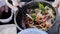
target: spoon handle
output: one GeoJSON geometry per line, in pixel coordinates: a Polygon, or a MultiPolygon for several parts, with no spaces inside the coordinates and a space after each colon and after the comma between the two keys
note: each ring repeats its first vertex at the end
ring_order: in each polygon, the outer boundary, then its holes
{"type": "Polygon", "coordinates": [[[28,14],[26,14],[27,16],[33,20],[33,18],[28,14]]]}

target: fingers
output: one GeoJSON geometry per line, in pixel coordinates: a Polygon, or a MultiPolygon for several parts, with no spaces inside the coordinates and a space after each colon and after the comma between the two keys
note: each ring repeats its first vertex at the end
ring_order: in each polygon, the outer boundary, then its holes
{"type": "Polygon", "coordinates": [[[60,0],[55,0],[52,5],[54,6],[52,7],[55,7],[58,11],[58,15],[60,15],[60,0]]]}
{"type": "Polygon", "coordinates": [[[25,3],[26,2],[19,2],[19,7],[22,7],[25,3]]]}
{"type": "Polygon", "coordinates": [[[53,7],[58,8],[59,8],[59,6],[60,0],[55,0],[52,5],[53,7]]]}
{"type": "Polygon", "coordinates": [[[53,2],[52,6],[54,7],[58,7],[58,2],[53,2]]]}
{"type": "Polygon", "coordinates": [[[5,1],[8,7],[15,11],[17,11],[19,9],[15,6],[11,5],[8,1],[9,0],[7,0],[5,1]]]}
{"type": "Polygon", "coordinates": [[[12,2],[14,6],[18,6],[18,2],[20,1],[17,0],[12,0],[12,2]]]}
{"type": "Polygon", "coordinates": [[[58,9],[58,13],[60,16],[60,5],[58,9]]]}

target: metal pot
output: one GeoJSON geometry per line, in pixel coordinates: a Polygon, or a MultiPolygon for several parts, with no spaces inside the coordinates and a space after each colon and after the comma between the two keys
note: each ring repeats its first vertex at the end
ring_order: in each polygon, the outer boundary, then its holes
{"type": "MultiPolygon", "coordinates": [[[[23,29],[26,29],[26,27],[25,27],[24,19],[26,17],[26,14],[27,12],[26,12],[26,8],[28,8],[29,6],[34,5],[36,2],[41,2],[43,3],[50,6],[56,14],[56,17],[57,17],[57,12],[54,7],[48,2],[47,1],[32,1],[27,3],[27,4],[24,5],[19,12],[16,12],[16,14],[14,15],[14,22],[19,30],[23,30],[23,29]],[[20,14],[21,17],[17,18],[17,16],[19,16],[18,14],[20,14]],[[21,18],[20,20],[20,24],[18,22],[19,21],[19,18],[21,18]],[[21,12],[19,13],[19,12],[21,12]],[[20,26],[22,26],[20,27],[20,26]],[[22,18],[21,17],[22,17],[22,18]],[[20,25],[21,24],[21,25],[20,25]],[[20,26],[19,26],[20,25],[20,26]]],[[[56,21],[56,18],[55,19],[53,19],[53,23],[52,23],[53,24],[52,27],[53,27],[56,21]]],[[[45,31],[48,31],[51,27],[45,31]]]]}

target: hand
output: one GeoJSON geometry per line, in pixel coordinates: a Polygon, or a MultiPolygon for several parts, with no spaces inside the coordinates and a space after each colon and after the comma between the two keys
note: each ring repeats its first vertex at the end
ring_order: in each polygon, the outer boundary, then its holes
{"type": "Polygon", "coordinates": [[[21,8],[23,4],[24,6],[24,2],[17,2],[17,0],[15,2],[12,0],[13,5],[8,2],[8,0],[5,1],[8,7],[15,11],[19,10],[18,9],[16,6],[20,6],[21,8]],[[15,4],[16,3],[18,4],[15,4]]]}
{"type": "Polygon", "coordinates": [[[59,16],[60,14],[60,0],[55,0],[52,5],[54,5],[52,6],[58,10],[58,12],[59,16]]]}
{"type": "Polygon", "coordinates": [[[54,6],[52,7],[59,8],[59,4],[60,0],[55,0],[52,5],[54,6]]]}

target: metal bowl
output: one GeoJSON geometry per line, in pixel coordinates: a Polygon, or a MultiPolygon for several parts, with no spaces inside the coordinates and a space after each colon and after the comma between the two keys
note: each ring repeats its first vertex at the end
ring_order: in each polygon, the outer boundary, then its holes
{"type": "Polygon", "coordinates": [[[49,5],[49,7],[51,7],[55,13],[56,16],[55,19],[54,18],[52,24],[53,24],[50,28],[45,31],[47,31],[52,27],[53,27],[56,21],[57,13],[58,13],[55,9],[49,2],[45,1],[32,1],[30,2],[29,2],[23,6],[20,10],[19,12],[18,10],[14,16],[14,21],[18,29],[21,30],[26,29],[25,22],[24,20],[26,16],[26,13],[29,13],[25,10],[28,8],[34,6],[32,5],[36,5],[37,2],[41,2],[45,4],[45,5],[49,5]],[[20,18],[19,16],[20,14],[20,18]],[[20,19],[21,20],[19,20],[19,19],[20,19]],[[20,21],[20,24],[19,22],[20,21]]]}

